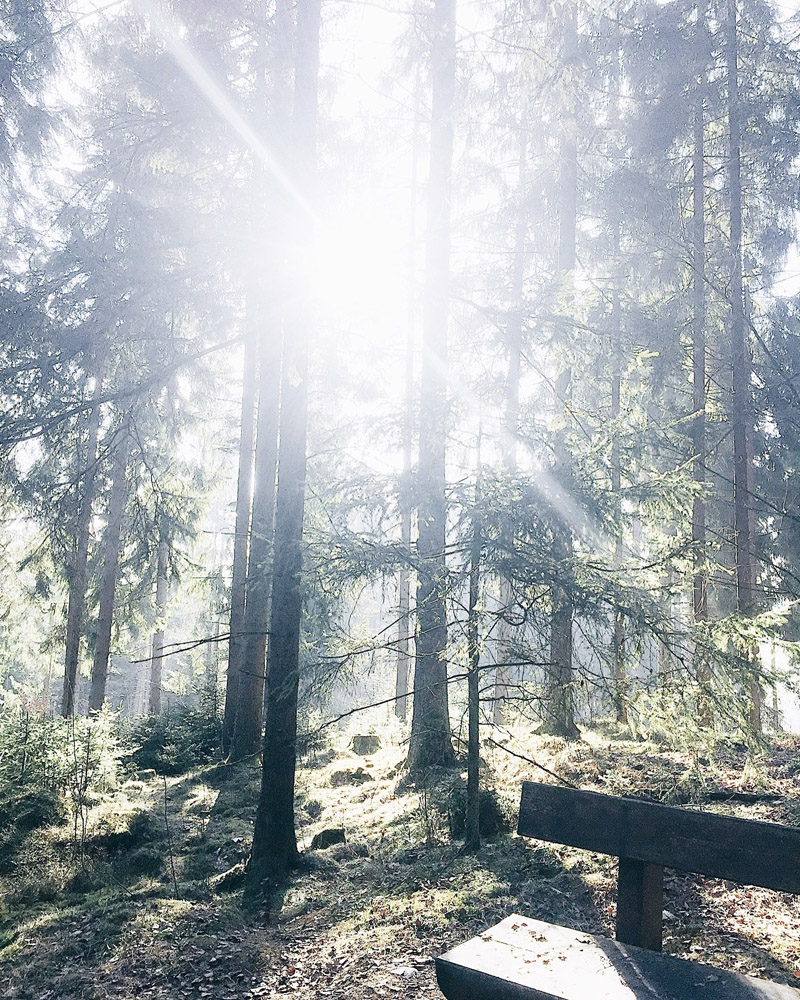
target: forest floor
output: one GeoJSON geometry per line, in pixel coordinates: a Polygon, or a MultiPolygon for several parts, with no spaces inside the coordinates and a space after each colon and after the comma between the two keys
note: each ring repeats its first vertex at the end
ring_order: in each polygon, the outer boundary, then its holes
{"type": "MultiPolygon", "coordinates": [[[[352,734],[340,734],[300,766],[297,814],[300,842],[308,863],[267,910],[246,911],[235,877],[222,875],[246,857],[258,786],[256,764],[207,766],[170,779],[143,771],[92,804],[84,826],[56,825],[31,833],[0,883],[0,994],[12,1000],[178,1000],[253,1000],[283,996],[353,1000],[437,996],[433,957],[514,911],[595,933],[614,934],[615,859],[569,848],[536,844],[507,833],[487,842],[476,854],[465,854],[451,837],[453,785],[463,781],[458,772],[438,775],[426,788],[410,785],[403,769],[404,747],[380,730],[381,748],[363,757],[352,751],[352,734]],[[327,828],[343,828],[347,840],[324,850],[309,850],[313,835],[327,828]],[[67,846],[83,843],[86,862],[78,872],[65,861],[67,846]]],[[[705,754],[674,751],[590,731],[576,744],[515,730],[483,744],[484,779],[508,819],[515,814],[522,779],[552,780],[531,761],[583,787],[615,793],[633,793],[763,820],[800,824],[800,740],[781,736],[758,756],[730,741],[705,754]],[[719,801],[708,794],[724,790],[752,793],[754,801],[719,801]]],[[[737,971],[796,984],[800,969],[800,898],[693,876],[668,874],[665,887],[665,951],[737,971]]]]}

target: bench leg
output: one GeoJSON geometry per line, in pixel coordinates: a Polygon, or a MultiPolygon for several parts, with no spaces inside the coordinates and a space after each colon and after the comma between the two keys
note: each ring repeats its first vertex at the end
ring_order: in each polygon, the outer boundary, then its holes
{"type": "Polygon", "coordinates": [[[663,876],[663,867],[636,860],[620,857],[619,863],[617,915],[616,920],[616,938],[622,942],[660,952],[662,948],[663,876]]]}

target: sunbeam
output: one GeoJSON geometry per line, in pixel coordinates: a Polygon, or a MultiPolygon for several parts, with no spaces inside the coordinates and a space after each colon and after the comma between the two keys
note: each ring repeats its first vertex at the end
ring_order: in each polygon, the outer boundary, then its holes
{"type": "Polygon", "coordinates": [[[250,149],[262,165],[277,181],[298,206],[313,220],[315,214],[309,202],[293,181],[277,158],[235,103],[233,99],[194,54],[181,36],[182,32],[179,24],[154,3],[149,0],[135,0],[136,6],[152,26],[180,68],[193,83],[226,124],[230,126],[246,147],[250,149]]]}

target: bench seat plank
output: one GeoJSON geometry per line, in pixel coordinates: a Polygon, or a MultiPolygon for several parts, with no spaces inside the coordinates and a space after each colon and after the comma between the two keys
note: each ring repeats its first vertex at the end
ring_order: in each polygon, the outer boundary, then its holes
{"type": "Polygon", "coordinates": [[[663,805],[655,802],[533,782],[523,782],[518,828],[520,835],[672,868],[793,893],[800,893],[800,829],[776,824],[663,805]]]}
{"type": "Polygon", "coordinates": [[[695,1000],[800,1000],[800,993],[793,988],[721,970],[514,914],[482,934],[436,959],[436,973],[440,988],[448,1000],[695,1000]]]}

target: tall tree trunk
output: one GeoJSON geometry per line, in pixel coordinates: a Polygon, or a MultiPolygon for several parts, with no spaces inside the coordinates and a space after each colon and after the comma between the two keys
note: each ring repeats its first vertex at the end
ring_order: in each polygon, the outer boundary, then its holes
{"type": "Polygon", "coordinates": [[[162,675],[164,643],[164,622],[168,597],[168,576],[169,542],[166,522],[163,518],[159,530],[159,540],[157,554],[156,583],[156,627],[152,640],[152,647],[148,709],[149,714],[158,715],[162,710],[162,675]]]}
{"type": "Polygon", "coordinates": [[[79,507],[75,531],[74,546],[69,572],[68,606],[66,628],[64,681],[60,714],[67,718],[74,714],[81,637],[84,626],[87,573],[92,508],[95,492],[95,483],[100,414],[99,400],[101,388],[99,380],[94,395],[94,404],[88,416],[85,452],[80,462],[82,486],[78,485],[79,507]]]}
{"type": "MultiPolygon", "coordinates": [[[[519,204],[516,217],[512,279],[512,310],[507,327],[508,363],[506,378],[506,401],[503,425],[502,454],[503,469],[511,478],[517,471],[517,439],[519,431],[519,405],[524,305],[524,288],[527,223],[526,199],[528,150],[527,145],[528,115],[526,106],[520,120],[517,195],[519,204]]],[[[510,580],[504,576],[500,582],[501,619],[498,625],[496,644],[500,659],[495,671],[493,706],[493,722],[495,726],[504,726],[510,683],[510,670],[508,664],[511,657],[514,628],[510,620],[510,612],[514,602],[514,591],[510,580]]],[[[507,538],[509,549],[513,539],[507,538]]]]}
{"type": "MultiPolygon", "coordinates": [[[[552,603],[550,657],[545,694],[545,730],[569,740],[577,739],[581,736],[574,719],[573,676],[573,599],[568,588],[557,582],[552,587],[552,603]]],[[[576,96],[571,92],[567,97],[561,143],[558,273],[561,278],[567,322],[571,328],[574,323],[574,274],[576,262],[577,186],[577,117],[576,96]]],[[[566,440],[572,370],[567,366],[557,381],[557,404],[562,408],[562,428],[556,433],[554,477],[563,489],[568,489],[572,460],[566,440]]],[[[564,62],[570,68],[577,57],[577,29],[575,8],[569,3],[564,10],[564,62]]],[[[557,559],[564,565],[570,565],[573,557],[573,542],[570,524],[560,520],[555,527],[555,551],[557,559]]]]}
{"type": "MultiPolygon", "coordinates": [[[[612,670],[615,714],[618,722],[627,724],[627,680],[625,672],[625,620],[622,611],[618,609],[614,611],[612,643],[612,670]]],[[[617,515],[621,523],[622,516],[621,501],[621,464],[617,439],[620,410],[620,394],[621,384],[619,347],[615,351],[615,369],[612,375],[611,421],[615,426],[612,447],[611,469],[612,475],[612,492],[617,495],[617,515]]],[[[612,332],[618,345],[621,334],[620,325],[620,301],[619,292],[616,288],[612,294],[612,332]]],[[[622,561],[621,525],[615,542],[614,563],[615,567],[621,567],[622,561]]]]}
{"type": "Polygon", "coordinates": [[[447,345],[450,239],[450,200],[453,145],[452,116],[455,82],[455,0],[434,0],[431,28],[432,109],[429,175],[427,193],[427,224],[418,476],[418,544],[419,579],[417,595],[417,632],[412,723],[408,760],[411,771],[449,763],[454,759],[450,731],[447,677],[446,566],[446,519],[447,345]]]}
{"type": "MultiPolygon", "coordinates": [[[[742,253],[741,124],[738,72],[737,0],[728,0],[727,38],[730,219],[731,288],[731,339],[733,374],[732,422],[734,453],[734,521],[737,597],[737,608],[742,615],[752,616],[756,609],[754,543],[752,500],[752,439],[751,358],[747,334],[744,299],[742,253]]],[[[761,732],[761,693],[759,681],[754,675],[750,687],[751,702],[750,723],[755,731],[761,732]]]]}
{"type": "MultiPolygon", "coordinates": [[[[287,304],[281,396],[280,432],[270,639],[268,653],[266,726],[262,762],[262,782],[248,873],[248,892],[257,894],[266,878],[280,878],[297,863],[298,855],[294,825],[294,793],[297,744],[297,710],[299,679],[299,655],[303,598],[301,578],[306,465],[308,351],[311,322],[307,292],[303,286],[304,262],[311,233],[310,217],[302,207],[296,207],[288,271],[297,286],[287,304]]],[[[310,196],[315,168],[319,54],[320,0],[298,0],[295,57],[294,129],[295,172],[301,190],[310,196]]]]}
{"type": "MultiPolygon", "coordinates": [[[[614,271],[611,294],[611,312],[612,364],[610,418],[612,429],[611,458],[611,489],[617,500],[617,514],[620,524],[615,543],[614,566],[621,567],[623,548],[622,540],[621,459],[619,444],[619,425],[621,412],[622,324],[622,310],[621,297],[622,273],[619,209],[615,199],[611,209],[612,253],[614,271]]],[[[615,713],[617,722],[627,723],[627,681],[625,675],[625,620],[621,611],[617,609],[614,613],[612,641],[612,676],[615,713]]],[[[612,128],[619,132],[619,112],[621,81],[621,69],[616,55],[617,62],[612,85],[612,128]]]]}
{"type": "MultiPolygon", "coordinates": [[[[693,499],[692,520],[693,565],[693,611],[695,623],[707,622],[708,613],[706,555],[705,489],[707,452],[706,447],[706,352],[705,232],[704,209],[705,184],[704,131],[704,101],[700,76],[695,102],[693,128],[694,138],[693,161],[693,271],[692,282],[693,304],[692,324],[693,344],[693,408],[692,441],[694,454],[693,477],[697,491],[693,499]]],[[[709,690],[711,678],[706,653],[701,649],[695,653],[695,671],[700,691],[698,718],[702,726],[711,725],[709,690]]]]}
{"type": "Polygon", "coordinates": [[[208,636],[210,640],[205,646],[204,657],[203,702],[212,716],[216,716],[218,704],[217,688],[218,674],[218,654],[220,631],[220,623],[219,619],[212,608],[208,618],[208,636]]]}
{"type": "MultiPolygon", "coordinates": [[[[229,754],[233,761],[257,754],[261,747],[265,686],[267,638],[271,589],[271,565],[274,525],[282,334],[284,231],[284,195],[274,187],[264,166],[256,162],[253,173],[253,204],[264,208],[256,217],[269,219],[266,236],[256,228],[247,291],[248,326],[258,344],[258,406],[254,480],[244,612],[236,700],[235,719],[229,754]]],[[[260,4],[259,44],[255,58],[260,90],[258,118],[265,133],[271,135],[272,148],[282,156],[291,116],[291,10],[287,0],[278,0],[275,7],[271,54],[267,47],[268,3],[260,4]]]]}
{"type": "MultiPolygon", "coordinates": [[[[405,721],[407,714],[412,637],[411,632],[411,573],[407,563],[401,568],[398,589],[398,628],[395,682],[395,714],[401,721],[405,721]]],[[[404,458],[403,465],[403,497],[401,502],[404,506],[401,515],[401,549],[406,559],[410,556],[411,546],[411,520],[412,514],[408,487],[411,471],[411,442],[407,437],[403,445],[404,458]]],[[[410,419],[407,406],[406,421],[410,419]]],[[[410,439],[410,433],[404,429],[404,438],[408,432],[410,439]]],[[[407,386],[409,381],[407,364],[407,386]]]]}
{"type": "Polygon", "coordinates": [[[222,736],[223,752],[227,755],[230,750],[234,732],[238,694],[239,675],[244,644],[244,622],[250,523],[253,489],[253,460],[257,370],[257,342],[254,324],[249,323],[244,346],[239,458],[231,590],[228,660],[222,736]]]}
{"type": "MultiPolygon", "coordinates": [[[[267,640],[267,629],[271,588],[271,565],[275,504],[275,487],[280,390],[280,323],[273,304],[270,328],[262,334],[259,383],[258,422],[250,547],[248,566],[242,650],[239,673],[234,732],[230,750],[231,760],[240,760],[257,753],[261,747],[267,640]]],[[[253,310],[263,316],[263,311],[257,307],[253,310]]]]}
{"type": "Polygon", "coordinates": [[[481,491],[481,432],[479,428],[477,446],[475,504],[473,516],[470,563],[467,631],[468,661],[468,747],[467,780],[465,811],[465,848],[476,851],[480,846],[480,789],[479,776],[480,754],[479,728],[480,724],[480,648],[478,607],[480,591],[480,562],[482,546],[482,531],[480,513],[481,491]]]}
{"type": "Polygon", "coordinates": [[[412,514],[411,490],[414,396],[414,353],[417,304],[415,273],[417,230],[418,176],[419,143],[421,127],[419,72],[418,70],[415,85],[416,106],[412,142],[412,170],[409,227],[408,290],[409,299],[405,365],[405,408],[403,428],[403,469],[400,501],[401,515],[401,548],[406,562],[400,570],[398,589],[398,632],[395,689],[395,715],[404,722],[407,716],[412,635],[411,616],[411,573],[410,569],[412,514]]]}
{"type": "Polygon", "coordinates": [[[107,523],[103,538],[103,564],[94,659],[92,671],[89,704],[90,711],[96,712],[101,710],[105,701],[115,601],[115,595],[119,558],[121,526],[126,504],[127,490],[126,474],[130,443],[129,417],[126,417],[115,438],[114,446],[111,490],[107,523]]]}

